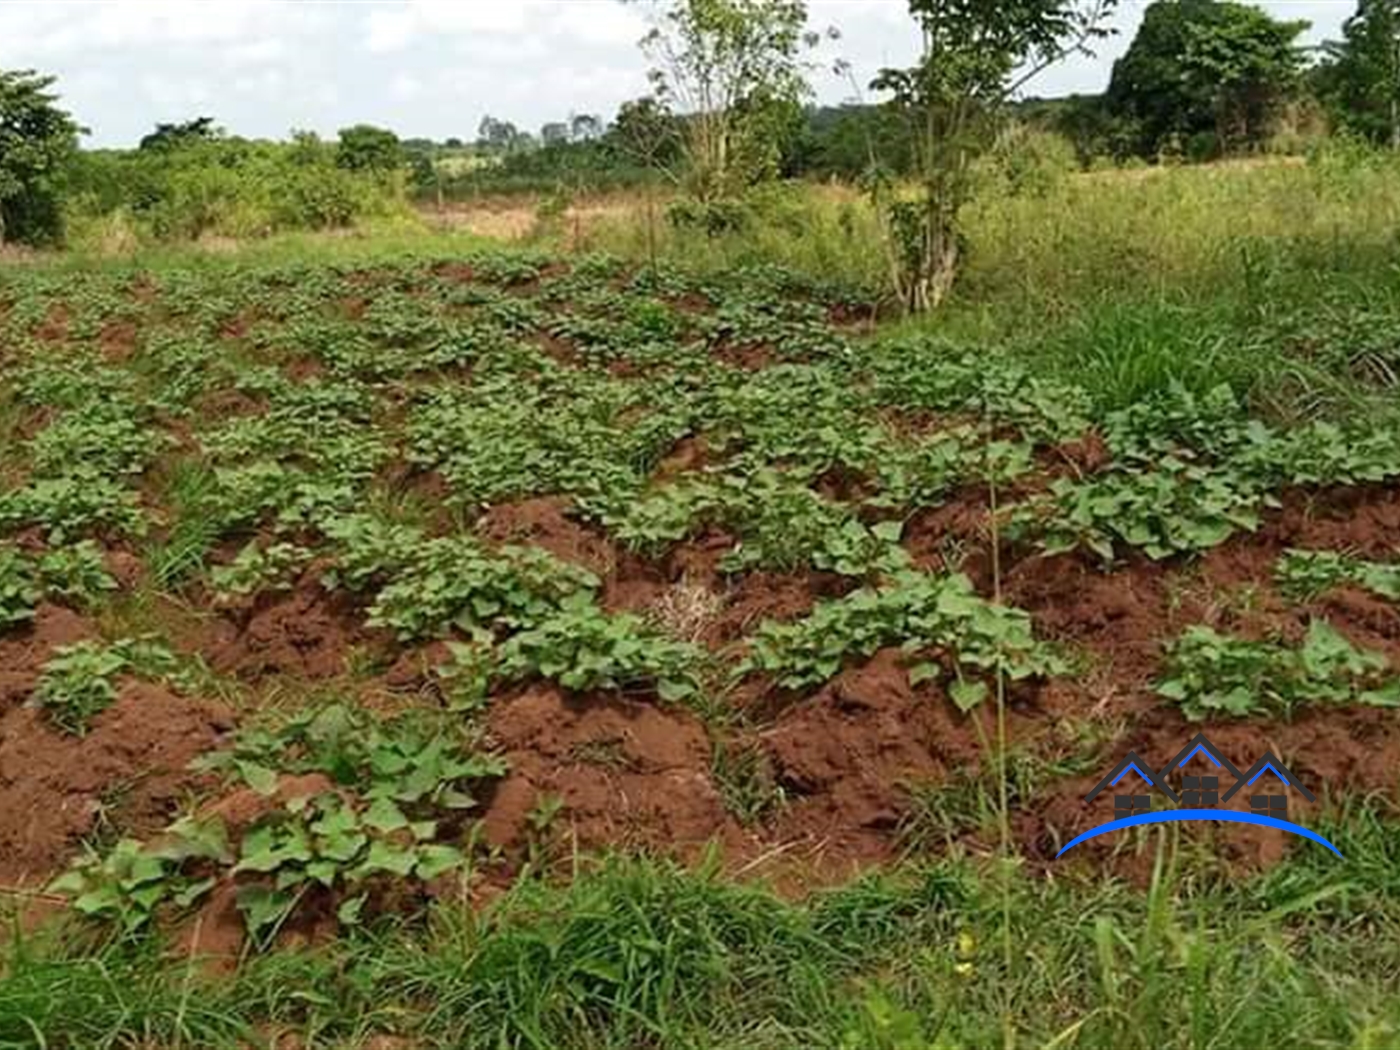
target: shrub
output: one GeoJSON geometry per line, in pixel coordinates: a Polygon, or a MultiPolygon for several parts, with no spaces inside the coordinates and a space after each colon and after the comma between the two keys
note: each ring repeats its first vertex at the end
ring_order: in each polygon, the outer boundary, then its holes
{"type": "Polygon", "coordinates": [[[78,229],[101,232],[103,217],[120,214],[150,236],[164,240],[192,239],[209,234],[240,237],[259,236],[287,230],[343,227],[369,215],[387,214],[400,205],[405,195],[401,179],[392,171],[337,166],[335,148],[305,137],[290,143],[251,142],[235,139],[203,141],[164,151],[100,151],[84,154],[71,173],[70,213],[78,229]]]}

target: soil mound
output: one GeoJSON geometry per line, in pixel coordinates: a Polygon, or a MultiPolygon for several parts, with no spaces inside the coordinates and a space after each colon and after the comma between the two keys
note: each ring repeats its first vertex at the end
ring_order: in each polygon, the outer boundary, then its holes
{"type": "Polygon", "coordinates": [[[82,738],[57,732],[39,710],[21,706],[0,717],[0,883],[28,883],[54,875],[84,836],[148,835],[166,825],[199,779],[186,768],[195,757],[222,744],[235,723],[230,712],[220,705],[176,696],[157,686],[132,680],[124,682],[117,703],[96,717],[90,732],[82,738]]]}
{"type": "Polygon", "coordinates": [[[710,776],[711,749],[703,724],[686,711],[618,697],[571,695],[551,686],[539,685],[496,705],[489,726],[510,764],[510,772],[493,793],[484,816],[485,837],[493,845],[516,854],[531,840],[562,835],[582,848],[614,847],[663,850],[684,855],[714,838],[739,835],[710,776]],[[562,804],[557,817],[545,829],[530,818],[543,812],[541,805],[552,797],[562,804]]]}

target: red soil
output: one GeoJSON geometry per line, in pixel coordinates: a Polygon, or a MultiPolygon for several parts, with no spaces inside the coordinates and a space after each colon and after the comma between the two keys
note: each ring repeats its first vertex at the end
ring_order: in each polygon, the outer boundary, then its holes
{"type": "MultiPolygon", "coordinates": [[[[478,813],[486,839],[516,870],[530,855],[558,860],[572,851],[619,847],[691,856],[717,838],[739,862],[776,853],[830,880],[891,860],[904,848],[912,789],[986,770],[991,709],[960,713],[935,683],[912,686],[897,650],[886,650],[807,695],[788,695],[752,679],[729,695],[744,728],[726,729],[740,746],[758,749],[786,798],[754,829],[743,829],[724,808],[708,729],[694,714],[647,696],[574,695],[540,682],[495,699],[485,719],[511,770],[485,797],[478,813]],[[551,798],[561,803],[552,821],[541,819],[551,798]]],[[[1240,536],[1197,559],[1158,564],[1138,556],[1106,571],[1091,557],[1006,548],[1001,561],[1003,599],[1031,614],[1038,636],[1060,644],[1079,661],[1074,675],[1017,687],[1010,699],[1011,740],[1019,753],[1039,760],[1075,758],[1092,773],[1051,778],[1015,803],[1014,832],[1029,860],[1045,865],[1068,837],[1102,820],[1107,794],[1087,808],[1081,798],[1127,749],[1163,766],[1198,729],[1153,693],[1167,643],[1192,623],[1253,637],[1302,638],[1311,617],[1323,616],[1356,643],[1384,654],[1400,670],[1400,607],[1345,587],[1300,606],[1277,593],[1271,573],[1287,547],[1326,548],[1392,560],[1400,549],[1400,485],[1288,494],[1255,534],[1240,536]]],[[[131,681],[84,738],[63,736],[26,703],[53,649],[95,634],[82,616],[46,605],[29,628],[0,635],[0,883],[35,882],[59,870],[84,836],[153,833],[197,790],[214,786],[186,771],[190,759],[224,742],[233,718],[221,707],[131,681]]],[[[729,577],[718,568],[736,538],[715,528],[655,558],[640,557],[579,520],[568,498],[539,498],[492,507],[475,525],[488,544],[532,544],[598,575],[605,609],[637,614],[730,660],[761,621],[802,617],[820,600],[844,595],[857,583],[831,574],[754,572],[729,577]]],[[[256,684],[343,676],[351,651],[368,646],[386,659],[374,688],[424,693],[403,703],[430,702],[432,670],[449,655],[440,642],[405,651],[364,626],[364,610],[351,596],[325,592],[313,568],[288,593],[270,594],[225,617],[217,637],[199,640],[213,667],[256,684]]],[[[1400,724],[1385,710],[1312,709],[1288,723],[1261,721],[1204,725],[1216,745],[1242,765],[1270,748],[1314,789],[1397,794],[1400,724]]],[[[903,544],[921,568],[965,570],[985,595],[993,592],[989,492],[973,485],[908,519],[903,544]]],[[[1103,439],[1093,433],[1039,453],[1037,473],[999,496],[1003,506],[1055,476],[1091,475],[1109,462],[1103,439]]],[[[242,941],[230,885],[221,885],[189,936],[190,947],[219,954],[242,941]]],[[[450,493],[440,474],[415,472],[400,459],[380,478],[387,488],[440,508],[450,493]]],[[[1287,844],[1273,832],[1233,828],[1218,837],[1233,859],[1252,865],[1272,863],[1287,844]]],[[[715,454],[701,435],[679,440],[653,471],[659,483],[706,468],[715,454]]],[[[280,801],[240,789],[204,804],[236,833],[280,801]]],[[[1133,841],[1086,843],[1076,858],[1140,877],[1147,868],[1133,841]]],[[[333,305],[347,319],[362,317],[385,273],[347,274],[346,294],[333,305]]],[[[258,413],[267,407],[250,395],[223,390],[200,400],[199,418],[258,413]]],[[[765,369],[777,359],[771,346],[720,344],[714,356],[741,369],[765,369]]],[[[125,360],[140,334],[132,322],[113,321],[96,340],[108,358],[125,360]]],[[[34,332],[42,340],[68,339],[71,312],[57,303],[34,332]]],[[[819,486],[833,498],[859,498],[863,478],[831,474],[819,486]]],[[[917,432],[966,420],[890,413],[898,427],[917,432]]],[[[113,551],[108,564],[127,586],[141,576],[136,555],[113,551]]],[[[323,778],[283,778],[280,800],[329,788],[323,778]]],[[[220,335],[240,340],[262,316],[249,310],[224,322],[220,335]]],[[[431,272],[444,282],[474,281],[470,265],[444,262],[431,272]]],[[[543,336],[544,352],[571,365],[579,355],[566,341],[543,336]]],[[[320,365],[302,360],[285,365],[294,380],[319,375],[320,365]]],[[[864,324],[864,315],[835,307],[836,324],[864,324]]],[[[675,303],[686,313],[709,307],[698,295],[675,303]]],[[[541,281],[529,278],[514,290],[534,294],[541,281]]],[[[1217,832],[1190,828],[1186,840],[1217,832]]]]}
{"type": "Polygon", "coordinates": [[[98,336],[98,345],[103,356],[108,362],[116,364],[124,362],[130,358],[139,336],[138,324],[131,320],[117,320],[109,322],[103,327],[98,336]]]}
{"type": "Polygon", "coordinates": [[[51,605],[42,605],[37,610],[33,621],[26,630],[0,634],[0,716],[28,699],[37,681],[43,665],[58,647],[75,644],[91,637],[94,632],[85,620],[68,609],[51,605]]]}
{"type": "Polygon", "coordinates": [[[691,853],[713,838],[743,839],[710,778],[710,746],[703,724],[685,710],[662,707],[653,701],[597,696],[574,696],[548,685],[538,685],[493,706],[489,725],[511,766],[509,775],[496,787],[487,806],[483,825],[487,841],[517,858],[532,839],[594,849],[610,845],[691,853]],[[557,818],[546,827],[533,826],[529,817],[547,797],[563,802],[557,818]]]}
{"type": "Polygon", "coordinates": [[[783,842],[800,841],[803,853],[821,870],[835,877],[849,876],[862,866],[890,859],[896,847],[897,831],[906,811],[907,789],[911,783],[942,781],[951,770],[977,763],[977,733],[969,716],[959,714],[935,686],[911,687],[898,650],[885,650],[863,667],[847,671],[815,696],[787,710],[761,735],[779,782],[791,800],[776,819],[772,833],[783,842]]]}
{"type": "Polygon", "coordinates": [[[209,661],[217,671],[255,680],[268,675],[288,675],[304,679],[332,678],[346,672],[349,649],[374,639],[365,626],[354,601],[347,593],[329,593],[321,587],[316,570],[308,571],[292,593],[264,596],[245,617],[233,637],[214,646],[209,661]]]}
{"type": "Polygon", "coordinates": [[[27,707],[14,708],[0,718],[0,883],[23,883],[45,878],[58,869],[82,837],[114,829],[136,837],[158,831],[175,816],[179,803],[195,790],[198,779],[186,770],[190,760],[220,744],[233,725],[232,715],[220,705],[177,696],[147,683],[128,681],[115,705],[98,715],[86,737],[74,737],[55,730],[40,711],[27,707]]]}
{"type": "Polygon", "coordinates": [[[50,307],[44,319],[35,329],[34,333],[36,338],[46,342],[64,342],[68,337],[69,327],[71,319],[71,311],[64,303],[56,303],[50,307]]]}

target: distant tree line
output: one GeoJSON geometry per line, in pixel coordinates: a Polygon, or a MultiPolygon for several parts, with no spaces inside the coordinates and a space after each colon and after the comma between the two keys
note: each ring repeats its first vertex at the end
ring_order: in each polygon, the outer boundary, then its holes
{"type": "MultiPolygon", "coordinates": [[[[1266,148],[1283,127],[1308,125],[1400,149],[1400,0],[1359,0],[1339,39],[1309,50],[1298,43],[1308,26],[1232,0],[1156,0],[1149,7],[1102,94],[1053,99],[1019,98],[1030,76],[1050,62],[1093,45],[1115,0],[907,0],[926,47],[917,67],[883,71],[871,86],[883,102],[816,107],[809,84],[817,47],[837,34],[809,29],[804,0],[642,0],[652,20],[641,48],[650,62],[651,94],[624,104],[609,122],[596,114],[571,113],[532,132],[495,116],[483,116],[473,137],[400,139],[392,130],[362,124],[343,129],[332,142],[302,131],[279,143],[231,136],[208,115],[156,126],[133,150],[79,150],[80,126],[62,106],[51,78],[31,71],[0,72],[0,240],[42,243],[59,240],[67,218],[120,214],[158,238],[337,226],[394,206],[408,194],[441,199],[517,190],[573,192],[661,182],[708,209],[767,181],[782,178],[838,178],[876,187],[893,178],[939,184],[934,157],[952,156],[979,163],[1031,139],[1006,136],[1006,119],[1064,136],[1080,164],[1173,157],[1201,160],[1266,148]]],[[[940,192],[959,202],[968,189],[944,180],[940,192]]]]}

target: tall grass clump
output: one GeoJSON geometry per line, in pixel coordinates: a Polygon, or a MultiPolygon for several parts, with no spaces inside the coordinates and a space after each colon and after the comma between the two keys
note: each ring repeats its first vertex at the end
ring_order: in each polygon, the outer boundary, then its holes
{"type": "Polygon", "coordinates": [[[604,251],[638,261],[646,261],[654,249],[658,257],[701,273],[721,273],[756,264],[778,265],[855,289],[878,291],[887,273],[876,216],[858,193],[844,186],[785,183],[760,187],[736,202],[727,202],[722,222],[673,202],[670,207],[657,207],[651,219],[640,204],[624,216],[592,223],[581,245],[584,249],[604,251]]]}
{"type": "Polygon", "coordinates": [[[1144,885],[1125,885],[1072,860],[1055,877],[1014,879],[1008,908],[984,864],[957,860],[911,864],[793,903],[760,886],[729,881],[712,864],[693,871],[651,861],[617,860],[585,866],[568,886],[525,879],[483,911],[444,903],[427,928],[390,925],[312,950],[284,951],[247,961],[233,979],[215,977],[182,956],[163,956],[154,943],[113,943],[94,953],[82,940],[14,941],[0,952],[0,1046],[249,1045],[255,1034],[295,1033],[304,1045],[361,1046],[387,1034],[419,1046],[477,1048],[867,1047],[888,1050],[1001,1045],[1009,1031],[1018,1045],[1118,1049],[1391,1046],[1400,1035],[1400,972],[1392,949],[1400,927],[1393,863],[1400,847],[1393,819],[1357,802],[1320,828],[1361,866],[1347,867],[1305,845],[1268,874],[1251,876],[1219,866],[1203,877],[1176,829],[1162,829],[1141,842],[1151,866],[1144,885]]]}

